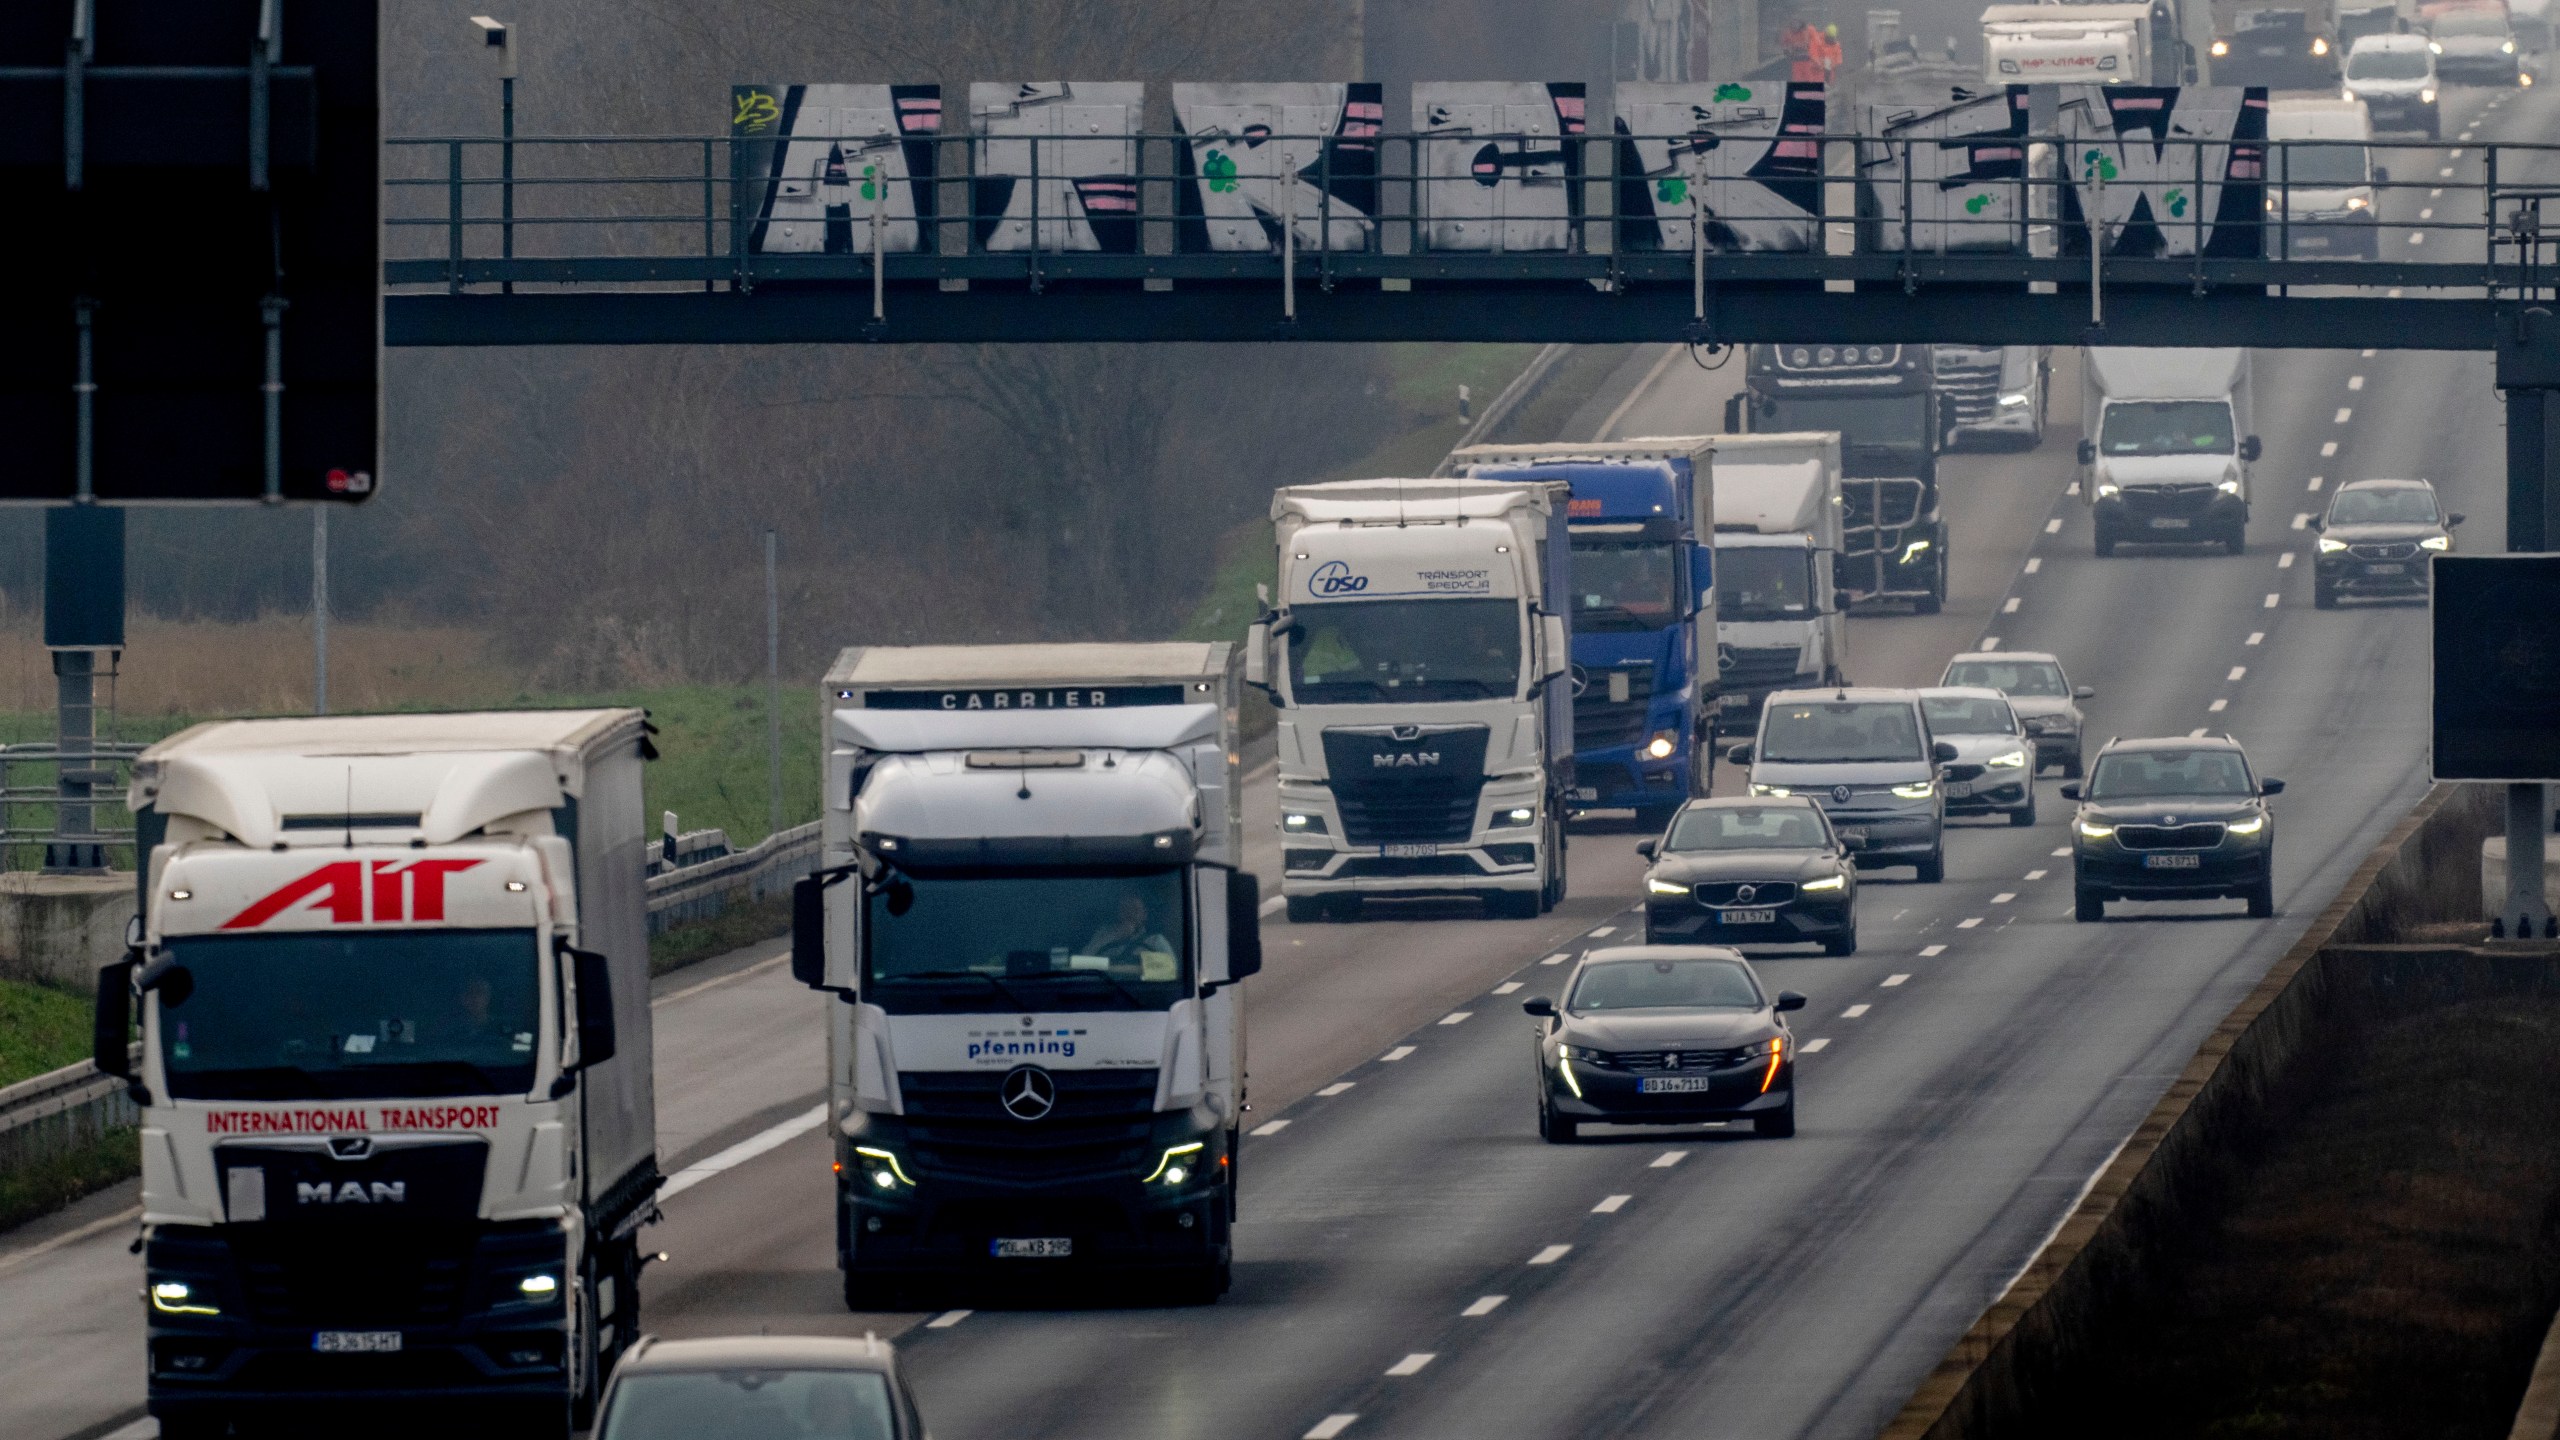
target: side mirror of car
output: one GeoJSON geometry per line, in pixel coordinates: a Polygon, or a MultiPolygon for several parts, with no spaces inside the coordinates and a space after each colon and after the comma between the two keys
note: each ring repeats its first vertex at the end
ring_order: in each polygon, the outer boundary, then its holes
{"type": "Polygon", "coordinates": [[[1778,1012],[1790,1012],[1804,1009],[1809,1002],[1805,995],[1792,991],[1781,991],[1775,999],[1773,1009],[1778,1012]]]}
{"type": "Polygon", "coordinates": [[[2059,794],[2066,800],[2078,801],[2082,798],[2083,788],[2078,782],[2067,782],[2059,787],[2059,794]]]}
{"type": "Polygon", "coordinates": [[[2077,444],[2077,461],[2083,465],[2093,465],[2097,459],[2097,449],[2094,441],[2083,439],[2077,444]]]}
{"type": "Polygon", "coordinates": [[[2083,685],[2074,687],[2072,693],[2074,698],[2078,700],[2094,699],[2096,692],[2094,687],[2083,685]]]}
{"type": "Polygon", "coordinates": [[[2458,527],[2464,523],[2466,517],[2463,512],[2450,512],[2447,516],[2446,525],[2447,529],[2458,527]]]}
{"type": "Polygon", "coordinates": [[[2386,167],[2375,166],[2373,170],[2373,180],[2378,184],[2387,185],[2391,183],[2390,171],[2386,167]]]}
{"type": "Polygon", "coordinates": [[[2280,794],[2285,790],[2285,782],[2280,779],[2270,779],[2261,779],[2259,790],[2262,796],[2272,796],[2280,794]]]}
{"type": "Polygon", "coordinates": [[[2239,457],[2245,462],[2255,462],[2262,456],[2263,449],[2260,437],[2253,435],[2243,437],[2239,449],[2239,457]]]}
{"type": "Polygon", "coordinates": [[[1651,860],[1657,857],[1658,849],[1657,843],[1652,840],[1646,840],[1638,843],[1635,848],[1638,855],[1643,858],[1651,860]]]}
{"type": "Polygon", "coordinates": [[[1524,1013],[1533,1017],[1553,1019],[1557,1013],[1553,1000],[1546,997],[1532,997],[1522,1002],[1522,1009],[1524,1013]]]}
{"type": "Polygon", "coordinates": [[[1961,751],[1951,742],[1939,741],[1933,744],[1932,755],[1935,762],[1942,764],[1952,763],[1959,759],[1961,751]]]}
{"type": "Polygon", "coordinates": [[[1864,836],[1852,834],[1839,837],[1839,849],[1844,854],[1859,852],[1867,848],[1869,842],[1864,836]]]}
{"type": "Polygon", "coordinates": [[[1747,742],[1730,746],[1726,752],[1726,758],[1730,763],[1747,766],[1753,762],[1754,746],[1747,742]]]}
{"type": "Polygon", "coordinates": [[[2325,517],[2315,515],[2307,521],[2307,528],[2315,533],[2325,532],[2325,517]]]}

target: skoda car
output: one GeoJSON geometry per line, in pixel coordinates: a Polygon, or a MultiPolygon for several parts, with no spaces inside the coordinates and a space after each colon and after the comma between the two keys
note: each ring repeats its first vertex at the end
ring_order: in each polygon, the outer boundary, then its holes
{"type": "Polygon", "coordinates": [[[1941,686],[1920,691],[1925,716],[1934,739],[1956,747],[1956,761],[1941,768],[1948,815],[2003,815],[2013,827],[2032,827],[2036,822],[2036,744],[2004,695],[1989,688],[1941,686]]]}
{"type": "Polygon", "coordinates": [[[2432,486],[2424,480],[2375,479],[2352,482],[2335,491],[2326,514],[2312,523],[2317,533],[2314,578],[2314,603],[2317,608],[2333,608],[2341,598],[2425,596],[2429,582],[2429,556],[2453,550],[2451,531],[2465,517],[2442,511],[2432,486]]]}
{"type": "Polygon", "coordinates": [[[2101,748],[2085,785],[2065,785],[2063,795],[2080,802],[2073,824],[2076,919],[2085,922],[2103,920],[2107,901],[2242,898],[2251,917],[2271,917],[2274,822],[2264,800],[2283,791],[2283,781],[2256,777],[2239,742],[2225,736],[2116,740],[2101,748]]]}
{"type": "Polygon", "coordinates": [[[2036,744],[2035,759],[2038,772],[2048,765],[2059,765],[2066,779],[2082,775],[2085,718],[2076,702],[2095,697],[2093,688],[2071,685],[2058,659],[2049,653],[2025,651],[1986,651],[1958,655],[1949,661],[1940,686],[1989,688],[2004,694],[2036,744]]]}
{"type": "Polygon", "coordinates": [[[1856,847],[1861,866],[1913,865],[1920,883],[1940,883],[1944,874],[1943,828],[1946,808],[1937,766],[1957,758],[1955,747],[1931,739],[1914,689],[1844,688],[1775,692],[1764,705],[1757,740],[1730,748],[1727,758],[1749,768],[1749,793],[1754,797],[1807,796],[1820,805],[1841,837],[1856,847]]]}
{"type": "Polygon", "coordinates": [[[731,1337],[662,1341],[644,1335],[627,1350],[607,1382],[592,1433],[596,1440],[880,1440],[924,1440],[925,1430],[890,1345],[880,1340],[806,1336],[731,1337]]]}
{"type": "Polygon", "coordinates": [[[1805,997],[1790,991],[1771,994],[1739,952],[1716,945],[1616,947],[1589,952],[1568,975],[1562,1003],[1540,996],[1522,1003],[1533,1020],[1540,1136],[1552,1143],[1571,1142],[1585,1123],[1694,1124],[1749,1120],[1758,1135],[1783,1138],[1795,1132],[1793,1072],[1796,1045],[1782,1014],[1804,1007],[1805,997]]]}
{"type": "Polygon", "coordinates": [[[1647,943],[1785,944],[1819,943],[1832,955],[1853,955],[1857,945],[1855,910],[1857,881],[1848,846],[1834,833],[1821,808],[1810,799],[1725,797],[1691,801],[1675,815],[1660,841],[1643,841],[1636,849],[1652,863],[1645,878],[1647,943]]]}

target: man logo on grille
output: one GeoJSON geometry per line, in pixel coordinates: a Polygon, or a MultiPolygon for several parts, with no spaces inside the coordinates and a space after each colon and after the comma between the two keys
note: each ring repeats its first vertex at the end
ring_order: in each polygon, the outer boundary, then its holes
{"type": "Polygon", "coordinates": [[[1057,1094],[1054,1080],[1043,1068],[1024,1064],[1007,1073],[999,1088],[1000,1103],[1008,1114],[1021,1121],[1037,1121],[1049,1114],[1056,1103],[1057,1094]]]}

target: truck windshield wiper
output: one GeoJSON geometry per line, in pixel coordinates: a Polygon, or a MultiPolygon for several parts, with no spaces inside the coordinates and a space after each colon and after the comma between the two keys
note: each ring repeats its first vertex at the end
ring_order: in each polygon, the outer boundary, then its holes
{"type": "Polygon", "coordinates": [[[1073,970],[1061,972],[1053,972],[1040,978],[1051,981],[1061,981],[1083,979],[1099,980],[1125,1000],[1129,1008],[1142,1010],[1153,1008],[1134,992],[1107,972],[1096,970],[1073,970]]]}
{"type": "Polygon", "coordinates": [[[1004,998],[1012,1008],[1023,1008],[1025,1003],[1012,990],[996,977],[978,971],[966,969],[934,969],[903,972],[875,977],[874,985],[916,981],[933,981],[968,980],[983,984],[992,992],[1004,998]]]}

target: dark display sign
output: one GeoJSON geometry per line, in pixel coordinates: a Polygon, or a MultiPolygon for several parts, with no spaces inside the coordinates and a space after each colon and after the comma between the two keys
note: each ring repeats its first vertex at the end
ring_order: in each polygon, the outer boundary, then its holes
{"type": "Polygon", "coordinates": [[[2432,586],[2433,670],[2433,777],[2439,781],[2560,781],[2560,622],[2560,555],[2518,556],[2445,556],[2434,559],[2432,586]]]}

